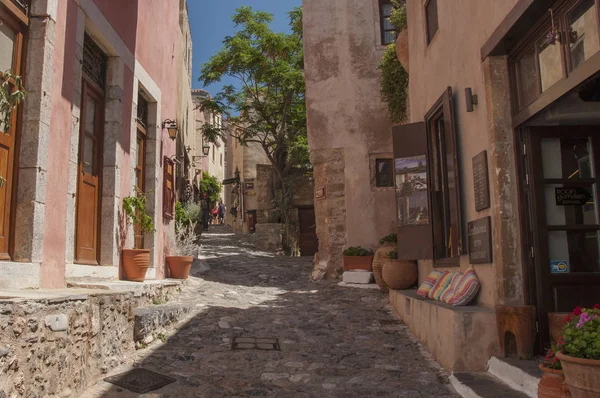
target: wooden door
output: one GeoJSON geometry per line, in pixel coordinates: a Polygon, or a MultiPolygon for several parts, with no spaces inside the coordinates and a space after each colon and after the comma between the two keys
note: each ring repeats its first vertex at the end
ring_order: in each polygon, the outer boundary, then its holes
{"type": "Polygon", "coordinates": [[[318,250],[318,238],[316,232],[316,223],[314,206],[309,208],[298,208],[299,226],[299,238],[300,256],[313,256],[318,250]]]}
{"type": "Polygon", "coordinates": [[[99,252],[98,248],[99,244],[98,234],[99,228],[99,214],[101,194],[101,174],[102,170],[101,159],[103,136],[103,118],[104,98],[100,93],[92,88],[91,84],[84,83],[83,88],[80,128],[80,140],[78,173],[76,229],[76,262],[82,264],[97,265],[99,252]]]}
{"type": "Polygon", "coordinates": [[[600,301],[600,223],[598,201],[600,177],[600,126],[586,127],[561,127],[534,127],[530,131],[531,175],[526,176],[532,189],[533,239],[534,246],[531,254],[534,258],[536,295],[542,344],[546,347],[549,343],[547,313],[571,312],[576,306],[591,306],[600,301]]]}
{"type": "MultiPolygon", "coordinates": [[[[19,130],[19,110],[11,112],[9,127],[5,128],[4,124],[0,123],[0,260],[10,260],[11,224],[15,221],[11,219],[13,212],[16,174],[15,167],[17,140],[17,134],[19,130]]],[[[14,16],[0,6],[0,75],[9,70],[16,74],[20,74],[21,68],[21,58],[23,51],[24,40],[23,35],[23,26],[14,16]]],[[[0,120],[4,119],[3,115],[0,115],[0,120]]]]}
{"type": "Polygon", "coordinates": [[[250,233],[254,233],[256,229],[256,221],[257,211],[255,210],[251,210],[247,212],[248,216],[248,230],[250,233]]]}

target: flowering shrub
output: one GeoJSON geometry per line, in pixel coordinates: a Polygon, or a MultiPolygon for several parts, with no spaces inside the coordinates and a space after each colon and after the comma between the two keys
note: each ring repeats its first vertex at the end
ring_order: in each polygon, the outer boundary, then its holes
{"type": "Polygon", "coordinates": [[[589,309],[578,307],[565,319],[565,324],[558,342],[557,348],[565,354],[574,357],[588,359],[600,360],[600,303],[589,309]]]}
{"type": "Polygon", "coordinates": [[[556,346],[552,345],[552,346],[547,352],[545,356],[543,361],[543,365],[547,368],[554,369],[563,369],[559,360],[556,356],[556,354],[558,350],[556,346]]]}

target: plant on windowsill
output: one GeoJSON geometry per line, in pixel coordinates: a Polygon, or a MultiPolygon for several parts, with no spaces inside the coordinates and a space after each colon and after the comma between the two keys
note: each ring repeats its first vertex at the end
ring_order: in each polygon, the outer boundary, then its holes
{"type": "Polygon", "coordinates": [[[376,250],[373,261],[372,266],[375,280],[380,289],[384,291],[388,291],[388,287],[383,280],[382,273],[383,266],[389,252],[394,249],[397,245],[397,233],[392,233],[380,239],[379,243],[380,247],[376,250]]]}
{"type": "Polygon", "coordinates": [[[600,397],[600,303],[590,308],[577,307],[565,320],[557,346],[559,351],[556,355],[562,366],[566,382],[573,398],[595,398],[600,397]]]}
{"type": "Polygon", "coordinates": [[[542,370],[543,374],[538,384],[538,398],[563,398],[570,397],[569,391],[565,383],[565,379],[560,360],[555,356],[558,350],[556,346],[552,345],[550,349],[548,349],[543,361],[539,364],[539,368],[542,370]]]}
{"type": "Polygon", "coordinates": [[[0,128],[6,135],[10,131],[12,115],[12,113],[16,108],[24,99],[26,95],[26,92],[23,85],[21,76],[15,74],[10,70],[9,70],[0,75],[2,82],[0,85],[0,115],[2,115],[2,119],[0,122],[0,128]]]}
{"type": "Polygon", "coordinates": [[[408,71],[408,42],[406,16],[406,7],[403,0],[393,0],[393,9],[389,20],[399,33],[395,44],[388,45],[380,63],[379,70],[381,71],[380,88],[380,97],[387,105],[389,115],[393,123],[403,123],[408,117],[408,84],[409,80],[408,71]],[[405,57],[404,65],[398,60],[405,57]]]}
{"type": "Polygon", "coordinates": [[[343,262],[345,271],[358,270],[372,271],[372,262],[374,254],[372,250],[368,250],[358,246],[356,247],[349,247],[343,251],[343,262]]]}
{"type": "MultiPolygon", "coordinates": [[[[147,195],[137,189],[136,195],[123,198],[123,210],[127,218],[128,224],[139,225],[143,239],[143,234],[154,232],[154,226],[153,221],[146,209],[147,195]]],[[[123,267],[126,279],[132,281],[143,282],[150,263],[150,251],[147,249],[123,249],[123,267]]]]}
{"type": "Polygon", "coordinates": [[[390,289],[407,289],[413,286],[417,281],[417,266],[415,261],[398,260],[398,253],[395,249],[387,253],[387,258],[384,263],[382,273],[383,280],[390,289]]]}
{"type": "Polygon", "coordinates": [[[169,270],[169,277],[175,279],[187,279],[194,259],[198,252],[197,237],[195,232],[196,222],[190,222],[188,225],[176,224],[174,230],[169,230],[169,254],[166,259],[169,270]]]}

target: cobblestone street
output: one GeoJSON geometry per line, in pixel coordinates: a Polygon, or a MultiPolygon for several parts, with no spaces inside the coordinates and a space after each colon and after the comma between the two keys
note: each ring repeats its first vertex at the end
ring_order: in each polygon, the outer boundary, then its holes
{"type": "MultiPolygon", "coordinates": [[[[215,227],[202,236],[201,261],[194,266],[191,277],[178,300],[191,308],[190,315],[167,336],[136,352],[124,367],[110,373],[116,374],[134,367],[142,367],[175,378],[177,382],[143,395],[135,394],[101,380],[85,392],[81,397],[222,397],[226,396],[303,397],[456,397],[447,381],[447,375],[425,356],[409,336],[404,326],[393,318],[387,306],[386,296],[378,290],[341,287],[335,282],[311,282],[310,277],[312,258],[290,258],[257,251],[226,227],[215,227]],[[278,339],[280,350],[232,349],[232,340],[237,337],[278,339]]],[[[240,340],[243,349],[252,340],[240,340]]]]}

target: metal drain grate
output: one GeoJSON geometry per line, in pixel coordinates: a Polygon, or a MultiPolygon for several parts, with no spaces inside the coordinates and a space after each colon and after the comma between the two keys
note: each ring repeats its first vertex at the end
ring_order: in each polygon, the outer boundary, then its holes
{"type": "Polygon", "coordinates": [[[254,349],[263,350],[273,350],[280,351],[280,347],[278,339],[274,338],[261,338],[241,337],[237,337],[233,339],[231,349],[234,350],[250,350],[254,349]]]}
{"type": "Polygon", "coordinates": [[[110,383],[140,394],[146,393],[163,387],[176,381],[175,379],[143,368],[139,368],[127,372],[106,378],[104,380],[110,383]]]}

